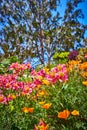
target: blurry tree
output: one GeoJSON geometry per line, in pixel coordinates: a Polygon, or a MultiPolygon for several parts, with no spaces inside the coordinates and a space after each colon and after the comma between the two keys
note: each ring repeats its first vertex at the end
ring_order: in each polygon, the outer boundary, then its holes
{"type": "Polygon", "coordinates": [[[61,0],[1,0],[0,3],[0,19],[2,27],[2,29],[0,29],[0,49],[1,47],[3,53],[0,54],[0,58],[7,58],[14,55],[16,56],[17,55],[21,61],[27,60],[26,59],[31,61],[34,58],[38,58],[42,65],[46,62],[46,61],[50,63],[51,58],[57,49],[58,50],[69,50],[70,48],[74,48],[74,45],[76,42],[80,44],[84,37],[86,26],[81,24],[79,20],[79,18],[83,18],[83,15],[80,9],[77,9],[77,5],[83,0],[68,0],[67,5],[64,16],[61,20],[60,14],[58,12],[58,7],[61,0]]]}
{"type": "Polygon", "coordinates": [[[72,50],[77,48],[79,47],[83,47],[83,42],[85,38],[84,35],[87,29],[87,25],[83,25],[80,21],[82,20],[80,19],[84,19],[84,16],[81,9],[79,9],[78,5],[82,3],[83,2],[85,1],[82,0],[67,0],[67,3],[64,15],[61,26],[58,29],[58,43],[59,43],[58,45],[60,50],[62,50],[62,49],[66,51],[69,51],[71,48],[72,50]]]}
{"type": "Polygon", "coordinates": [[[0,32],[1,37],[0,44],[1,50],[2,48],[3,55],[1,55],[2,58],[2,56],[6,58],[7,58],[11,56],[16,55],[23,61],[23,60],[28,58],[29,53],[31,53],[31,51],[29,51],[29,50],[31,46],[30,43],[27,48],[26,39],[26,35],[28,28],[30,13],[29,7],[28,5],[28,1],[24,0],[1,0],[0,3],[0,19],[2,27],[1,31],[0,32]]]}
{"type": "Polygon", "coordinates": [[[56,28],[58,28],[59,24],[60,17],[58,12],[57,11],[58,6],[59,2],[58,0],[48,0],[50,1],[46,0],[29,0],[29,6],[31,10],[32,14],[32,18],[31,31],[31,41],[32,41],[35,53],[35,56],[38,57],[41,63],[44,64],[46,60],[49,62],[50,62],[50,60],[55,51],[56,45],[56,28]],[[53,11],[56,14],[54,15],[53,16],[53,11]]]}
{"type": "Polygon", "coordinates": [[[41,62],[43,65],[46,59],[49,61],[50,61],[51,57],[53,54],[55,50],[56,44],[55,39],[56,41],[55,34],[55,30],[58,26],[58,20],[60,19],[59,14],[60,13],[56,12],[57,8],[59,3],[59,0],[32,0],[12,0],[14,1],[9,0],[5,1],[6,0],[1,0],[0,7],[0,14],[1,23],[5,25],[4,26],[3,31],[0,32],[3,37],[1,41],[0,45],[3,51],[5,59],[6,57],[10,57],[12,55],[18,55],[19,58],[23,61],[24,59],[28,59],[34,57],[38,57],[40,62],[41,62]],[[55,15],[53,17],[53,10],[55,13],[56,11],[55,15]]]}

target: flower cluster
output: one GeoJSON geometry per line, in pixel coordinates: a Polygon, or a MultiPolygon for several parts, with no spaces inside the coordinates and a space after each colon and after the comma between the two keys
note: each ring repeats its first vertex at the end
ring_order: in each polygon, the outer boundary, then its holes
{"type": "Polygon", "coordinates": [[[79,69],[80,63],[80,61],[74,60],[70,60],[68,63],[68,71],[71,72],[74,70],[79,69]]]}
{"type": "Polygon", "coordinates": [[[74,116],[79,116],[79,111],[75,110],[74,109],[71,113],[69,110],[63,110],[63,111],[58,113],[58,118],[67,119],[70,115],[70,114],[74,116]]]}
{"type": "Polygon", "coordinates": [[[83,62],[80,66],[81,73],[82,77],[86,80],[82,82],[83,85],[87,86],[87,62],[83,62]]]}
{"type": "Polygon", "coordinates": [[[2,90],[1,94],[0,98],[1,97],[0,101],[2,104],[2,102],[4,103],[14,99],[16,98],[12,98],[15,96],[11,96],[14,92],[18,93],[17,95],[23,94],[21,95],[27,95],[31,93],[34,88],[37,88],[43,85],[48,85],[58,82],[56,81],[64,82],[62,81],[66,81],[68,80],[68,76],[67,69],[64,63],[62,66],[61,64],[56,67],[52,68],[51,70],[43,69],[37,72],[34,70],[32,70],[30,77],[34,79],[33,80],[28,82],[19,81],[18,79],[20,75],[17,75],[21,72],[25,73],[24,72],[24,70],[27,70],[31,68],[31,65],[28,63],[26,64],[12,63],[9,68],[10,69],[14,69],[13,74],[10,74],[0,75],[0,90],[2,90]],[[13,93],[9,96],[8,97],[7,92],[4,96],[3,93],[4,90],[8,90],[7,91],[11,90],[13,93]]]}
{"type": "Polygon", "coordinates": [[[24,70],[27,70],[31,68],[31,67],[30,63],[23,64],[19,64],[17,61],[16,63],[12,63],[9,68],[9,70],[13,70],[13,73],[20,74],[22,72],[23,74],[24,70]]]}
{"type": "Polygon", "coordinates": [[[32,113],[34,110],[34,108],[29,108],[26,107],[22,108],[22,111],[26,113],[32,113]]]}
{"type": "Polygon", "coordinates": [[[63,82],[68,80],[68,76],[67,69],[65,64],[60,64],[50,70],[48,69],[43,69],[38,72],[37,73],[34,69],[31,73],[33,77],[36,77],[37,81],[39,78],[39,81],[43,84],[47,85],[55,83],[58,81],[63,82]]]}
{"type": "Polygon", "coordinates": [[[70,52],[69,56],[68,54],[68,59],[71,60],[76,60],[76,59],[78,55],[79,54],[77,50],[72,50],[74,51],[70,52]]]}
{"type": "Polygon", "coordinates": [[[16,98],[18,96],[18,92],[19,92],[25,88],[23,87],[27,84],[26,83],[17,81],[17,77],[19,77],[15,74],[6,74],[4,75],[0,75],[0,95],[1,93],[0,97],[3,97],[3,100],[0,100],[0,103],[7,103],[7,102],[12,100],[16,98]],[[9,91],[13,92],[9,94],[9,91]],[[16,93],[16,94],[13,93],[17,92],[16,93]]]}
{"type": "MultiPolygon", "coordinates": [[[[72,129],[71,123],[73,124],[73,128],[77,128],[76,123],[74,126],[74,122],[82,119],[83,117],[85,121],[85,117],[84,115],[85,111],[86,107],[82,106],[83,102],[85,101],[86,91],[86,87],[83,87],[82,82],[82,78],[79,74],[79,70],[81,70],[81,72],[84,72],[84,76],[86,79],[87,75],[85,73],[87,69],[87,63],[85,62],[84,64],[79,62],[79,61],[72,60],[67,64],[59,64],[55,67],[49,69],[49,68],[45,67],[37,71],[34,69],[30,69],[32,68],[30,64],[24,64],[14,63],[10,65],[9,69],[14,71],[10,71],[10,74],[6,74],[0,75],[0,108],[2,111],[1,117],[3,120],[5,115],[3,111],[6,111],[7,116],[8,120],[6,121],[11,121],[11,123],[15,125],[14,127],[12,124],[11,128],[15,129],[15,127],[19,128],[20,129],[28,129],[41,130],[62,129],[65,127],[65,129],[72,129]],[[68,79],[68,75],[72,77],[68,79]],[[80,96],[81,94],[82,98],[80,100],[80,96]],[[82,112],[83,109],[84,112],[82,112]],[[81,117],[80,114],[81,111],[81,117]],[[81,108],[80,106],[81,103],[81,108]]],[[[87,81],[83,81],[83,85],[87,85],[87,81]]],[[[9,122],[7,123],[11,125],[10,122],[9,122]]],[[[3,123],[4,125],[4,120],[3,123]]]]}

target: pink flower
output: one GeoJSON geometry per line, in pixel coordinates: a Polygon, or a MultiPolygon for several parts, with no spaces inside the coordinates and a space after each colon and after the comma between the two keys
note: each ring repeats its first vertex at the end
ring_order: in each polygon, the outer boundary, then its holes
{"type": "Polygon", "coordinates": [[[25,86],[23,90],[24,93],[26,94],[30,94],[32,92],[32,88],[29,87],[31,86],[25,86]]]}
{"type": "Polygon", "coordinates": [[[9,68],[9,70],[13,70],[13,73],[18,73],[19,74],[24,72],[24,70],[27,70],[31,68],[31,67],[30,63],[23,64],[19,64],[17,61],[16,63],[12,63],[9,68]]]}
{"type": "Polygon", "coordinates": [[[87,58],[87,54],[86,53],[84,57],[87,58]]]}

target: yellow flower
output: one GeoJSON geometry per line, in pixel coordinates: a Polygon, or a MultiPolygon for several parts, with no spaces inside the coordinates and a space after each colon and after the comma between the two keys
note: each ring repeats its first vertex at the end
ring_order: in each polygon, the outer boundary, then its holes
{"type": "Polygon", "coordinates": [[[51,83],[47,80],[45,79],[41,81],[43,82],[42,83],[46,85],[49,85],[51,83]]]}
{"type": "Polygon", "coordinates": [[[45,94],[44,90],[40,90],[42,91],[39,91],[37,95],[40,96],[46,95],[45,94]]]}
{"type": "Polygon", "coordinates": [[[71,112],[67,110],[63,110],[63,111],[58,113],[58,118],[68,119],[67,118],[69,117],[70,113],[71,112]]]}
{"type": "Polygon", "coordinates": [[[40,90],[37,95],[37,96],[41,96],[48,95],[47,91],[45,90],[40,90]]]}
{"type": "Polygon", "coordinates": [[[49,109],[51,107],[52,103],[47,103],[43,105],[42,108],[49,109]]]}
{"type": "Polygon", "coordinates": [[[41,105],[42,105],[46,102],[44,101],[38,103],[41,105]]]}
{"type": "Polygon", "coordinates": [[[47,75],[49,72],[49,68],[46,68],[45,66],[44,70],[47,75]]]}
{"type": "Polygon", "coordinates": [[[72,115],[77,116],[79,115],[79,111],[75,110],[74,109],[71,113],[72,115]]]}
{"type": "Polygon", "coordinates": [[[55,76],[55,72],[50,72],[49,75],[53,77],[55,76]]]}
{"type": "Polygon", "coordinates": [[[82,84],[86,86],[87,86],[87,81],[83,81],[82,84]]]}
{"type": "Polygon", "coordinates": [[[42,80],[44,78],[41,76],[37,76],[37,79],[42,80]]]}
{"type": "Polygon", "coordinates": [[[28,108],[24,107],[23,109],[22,107],[22,111],[26,113],[28,113],[28,108]]]}

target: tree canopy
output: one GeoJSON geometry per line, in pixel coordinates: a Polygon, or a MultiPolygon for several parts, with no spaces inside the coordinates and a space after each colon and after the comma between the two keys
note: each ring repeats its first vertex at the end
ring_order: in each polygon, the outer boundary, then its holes
{"type": "Polygon", "coordinates": [[[81,9],[77,8],[79,3],[84,2],[81,0],[68,0],[64,15],[64,17],[60,17],[60,12],[58,12],[58,7],[60,6],[61,0],[14,0],[10,0],[4,1],[6,0],[1,0],[0,5],[0,18],[1,24],[3,29],[0,30],[0,46],[2,50],[3,54],[2,52],[0,55],[1,60],[3,57],[7,58],[14,55],[17,55],[21,61],[28,60],[31,62],[33,58],[38,58],[39,62],[43,64],[46,62],[50,62],[51,58],[56,51],[57,50],[61,51],[63,50],[67,51],[71,48],[74,49],[75,44],[78,43],[77,45],[80,46],[82,41],[84,40],[84,35],[87,28],[87,26],[80,23],[80,19],[84,18],[83,14],[81,9]]]}

